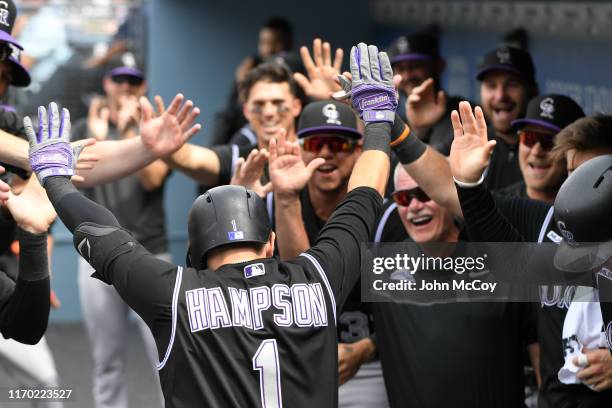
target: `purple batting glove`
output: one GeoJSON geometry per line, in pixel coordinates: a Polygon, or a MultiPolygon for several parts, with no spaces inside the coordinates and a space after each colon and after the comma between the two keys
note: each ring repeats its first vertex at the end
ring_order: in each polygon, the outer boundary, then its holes
{"type": "Polygon", "coordinates": [[[351,93],[352,97],[352,105],[366,123],[379,122],[386,122],[393,123],[397,106],[397,95],[393,83],[393,73],[389,59],[386,53],[378,51],[376,46],[361,43],[351,48],[350,64],[352,79],[351,93]]]}
{"type": "Polygon", "coordinates": [[[74,171],[75,157],[70,142],[70,118],[68,109],[62,109],[62,115],[60,119],[57,103],[52,102],[49,106],[49,116],[43,106],[38,107],[38,116],[39,126],[38,133],[34,132],[32,122],[29,117],[24,117],[24,128],[30,144],[29,155],[29,160],[32,169],[36,174],[42,186],[47,177],[54,176],[70,176],[74,175],[74,171]]]}

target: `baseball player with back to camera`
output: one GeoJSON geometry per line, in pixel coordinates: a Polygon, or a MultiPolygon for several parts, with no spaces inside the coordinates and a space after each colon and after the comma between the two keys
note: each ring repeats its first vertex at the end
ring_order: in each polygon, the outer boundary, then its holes
{"type": "MultiPolygon", "coordinates": [[[[360,271],[360,242],[368,241],[381,208],[382,198],[389,172],[390,129],[395,117],[396,94],[392,81],[392,71],[387,55],[362,43],[351,50],[352,104],[366,123],[364,151],[355,166],[348,188],[349,192],[323,228],[315,245],[300,256],[283,263],[272,258],[275,235],[270,226],[265,204],[254,192],[235,186],[223,186],[211,189],[194,201],[189,218],[188,267],[184,268],[155,258],[118,224],[113,214],[82,196],[63,174],[70,174],[69,123],[68,112],[64,110],[61,120],[56,105],[51,103],[49,115],[43,107],[39,108],[40,124],[37,136],[28,117],[24,122],[31,145],[30,161],[63,222],[74,235],[75,246],[96,270],[94,277],[114,286],[122,297],[148,324],[155,337],[160,357],[160,379],[167,407],[209,406],[214,407],[246,406],[253,407],[328,407],[337,405],[337,379],[336,310],[342,306],[360,271]]],[[[309,177],[322,160],[313,160],[307,167],[301,160],[298,143],[285,141],[282,137],[270,143],[270,174],[273,183],[282,188],[309,177]]]]}

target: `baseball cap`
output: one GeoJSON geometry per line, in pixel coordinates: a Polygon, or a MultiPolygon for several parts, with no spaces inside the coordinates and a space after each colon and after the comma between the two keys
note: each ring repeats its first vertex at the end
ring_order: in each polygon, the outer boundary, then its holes
{"type": "Polygon", "coordinates": [[[363,137],[357,129],[357,122],[355,114],[350,107],[343,103],[332,100],[323,101],[313,102],[307,105],[303,110],[299,120],[297,134],[298,138],[302,138],[314,133],[338,133],[356,139],[363,137]]]}
{"type": "Polygon", "coordinates": [[[393,64],[404,61],[427,61],[439,59],[439,46],[437,38],[431,34],[423,33],[416,33],[409,35],[399,37],[392,42],[387,51],[391,64],[393,64]]]}
{"type": "Polygon", "coordinates": [[[503,45],[488,53],[484,57],[480,65],[479,70],[476,76],[477,80],[482,80],[487,73],[493,70],[501,70],[511,72],[517,74],[530,84],[535,84],[535,69],[532,58],[529,52],[512,46],[503,45]]]}
{"type": "Polygon", "coordinates": [[[20,49],[24,49],[11,35],[11,34],[17,14],[15,3],[11,0],[4,0],[0,2],[0,42],[5,42],[14,45],[20,49]]]}
{"type": "Polygon", "coordinates": [[[144,73],[135,67],[121,66],[110,70],[108,74],[109,77],[127,76],[137,78],[143,80],[145,79],[144,73]]]}
{"type": "Polygon", "coordinates": [[[585,116],[581,107],[571,98],[565,95],[553,94],[549,94],[533,98],[528,104],[525,117],[514,121],[511,124],[514,130],[518,130],[526,125],[538,125],[554,131],[558,132],[575,121],[585,116]]]}
{"type": "Polygon", "coordinates": [[[31,82],[31,78],[29,73],[27,69],[21,64],[20,59],[21,55],[21,50],[14,45],[10,45],[12,51],[10,55],[5,62],[10,66],[12,73],[12,80],[10,85],[18,87],[25,87],[29,86],[31,82]]]}

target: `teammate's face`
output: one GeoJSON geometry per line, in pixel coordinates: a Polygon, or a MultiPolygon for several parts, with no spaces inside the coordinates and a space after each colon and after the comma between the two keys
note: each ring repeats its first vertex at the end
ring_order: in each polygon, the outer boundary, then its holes
{"type": "MultiPolygon", "coordinates": [[[[564,160],[555,160],[555,155],[549,150],[547,150],[541,145],[546,143],[537,142],[530,147],[532,142],[519,138],[519,164],[526,186],[530,189],[546,193],[555,191],[559,188],[566,176],[565,164],[564,160]]],[[[521,130],[525,132],[532,132],[543,138],[550,138],[551,142],[556,132],[540,126],[534,125],[528,125],[521,130]]]]}
{"type": "Polygon", "coordinates": [[[265,81],[258,81],[250,90],[247,101],[243,107],[243,112],[253,130],[257,136],[258,146],[261,148],[267,148],[270,140],[273,137],[278,136],[280,130],[285,129],[290,139],[295,137],[294,131],[295,121],[301,110],[301,101],[291,93],[289,84],[285,82],[280,83],[276,83],[265,81]]]}
{"type": "MultiPolygon", "coordinates": [[[[420,201],[416,198],[413,198],[408,206],[402,206],[398,205],[398,212],[402,222],[408,234],[416,243],[435,242],[447,242],[454,241],[453,236],[453,232],[456,228],[451,213],[446,209],[440,206],[432,200],[425,202],[420,201]]],[[[410,189],[418,187],[417,183],[404,171],[402,170],[397,178],[395,188],[396,191],[410,189]]]]}
{"type": "MultiPolygon", "coordinates": [[[[346,152],[332,152],[327,144],[324,144],[318,152],[313,152],[302,150],[302,157],[306,165],[315,158],[319,157],[325,159],[324,164],[317,169],[309,181],[310,185],[323,192],[335,192],[346,188],[353,168],[361,152],[361,143],[356,143],[352,151],[346,152]]],[[[334,135],[314,134],[309,137],[320,136],[332,136],[334,135]]]]}
{"type": "Polygon", "coordinates": [[[3,97],[6,93],[12,81],[12,70],[10,65],[6,62],[2,62],[0,65],[0,97],[3,97]]]}
{"type": "Polygon", "coordinates": [[[492,125],[495,131],[501,134],[509,134],[511,131],[511,122],[523,116],[525,111],[528,97],[528,91],[527,86],[523,80],[515,74],[504,71],[493,70],[485,75],[481,84],[481,101],[482,107],[487,118],[492,125]]]}
{"type": "Polygon", "coordinates": [[[419,85],[429,77],[437,78],[438,74],[435,69],[435,62],[431,61],[403,61],[393,64],[393,70],[395,75],[401,75],[401,80],[399,87],[399,89],[407,95],[409,95],[414,87],[419,85]]]}
{"type": "Polygon", "coordinates": [[[274,31],[268,28],[264,28],[259,31],[258,48],[258,53],[261,58],[264,59],[268,58],[274,54],[281,51],[279,42],[278,42],[274,31]]]}
{"type": "Polygon", "coordinates": [[[598,149],[581,150],[571,149],[566,152],[567,173],[570,174],[579,166],[585,162],[595,157],[602,155],[608,154],[612,154],[612,149],[604,148],[596,148],[598,149]]]}
{"type": "Polygon", "coordinates": [[[121,98],[126,96],[133,97],[137,98],[145,95],[147,88],[147,84],[145,80],[140,85],[130,85],[127,81],[119,83],[114,82],[113,80],[106,76],[103,83],[104,89],[108,97],[110,104],[115,106],[119,106],[121,98]]]}

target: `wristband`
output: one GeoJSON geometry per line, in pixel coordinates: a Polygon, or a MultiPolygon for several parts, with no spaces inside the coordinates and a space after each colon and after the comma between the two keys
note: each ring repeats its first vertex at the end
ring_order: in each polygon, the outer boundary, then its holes
{"type": "Polygon", "coordinates": [[[390,152],[390,139],[391,127],[390,123],[381,122],[377,123],[366,123],[364,135],[364,140],[363,151],[370,150],[377,150],[389,154],[390,152]]]}
{"type": "Polygon", "coordinates": [[[455,184],[462,188],[472,188],[477,187],[483,183],[485,177],[484,173],[483,173],[478,181],[474,182],[464,182],[457,180],[453,175],[453,179],[455,183],[455,184]]]}

